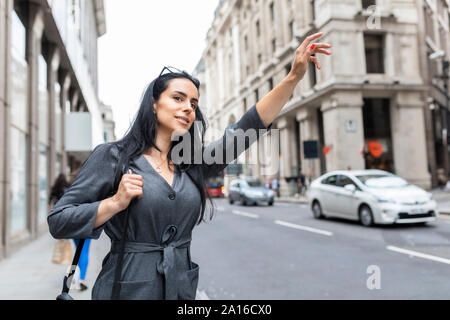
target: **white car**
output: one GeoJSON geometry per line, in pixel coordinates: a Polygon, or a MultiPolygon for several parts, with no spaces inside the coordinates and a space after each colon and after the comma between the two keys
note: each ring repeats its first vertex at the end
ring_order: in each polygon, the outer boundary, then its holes
{"type": "Polygon", "coordinates": [[[431,194],[422,189],[391,173],[380,170],[353,170],[351,171],[334,171],[323,175],[312,182],[307,195],[309,204],[315,218],[319,219],[325,217],[337,217],[360,221],[363,225],[368,226],[375,224],[414,223],[424,223],[436,221],[438,216],[437,205],[431,194]]]}

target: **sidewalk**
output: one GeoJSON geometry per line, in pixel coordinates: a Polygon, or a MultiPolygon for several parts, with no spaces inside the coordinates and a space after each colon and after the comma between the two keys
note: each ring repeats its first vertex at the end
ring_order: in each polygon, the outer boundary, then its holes
{"type": "MultiPolygon", "coordinates": [[[[61,293],[64,276],[69,266],[68,264],[62,265],[53,264],[51,260],[54,246],[57,240],[53,239],[49,233],[46,234],[35,240],[7,258],[0,261],[0,300],[55,300],[57,295],[61,293]]],[[[102,235],[98,240],[92,240],[90,245],[89,262],[86,278],[89,287],[86,291],[70,290],[70,295],[77,300],[91,300],[91,290],[97,276],[100,271],[102,259],[108,251],[110,246],[110,240],[103,232],[102,235]]],[[[71,240],[73,252],[75,254],[75,245],[71,240]]]]}
{"type": "MultiPolygon", "coordinates": [[[[437,203],[438,213],[446,215],[450,215],[450,190],[438,189],[434,189],[430,191],[433,195],[434,198],[437,203]]],[[[275,202],[300,203],[307,204],[308,200],[306,196],[293,196],[289,197],[283,197],[275,198],[275,202]]]]}
{"type": "MultiPolygon", "coordinates": [[[[54,246],[57,241],[48,232],[10,256],[0,261],[0,300],[55,300],[57,296],[61,293],[63,281],[70,264],[61,265],[53,264],[51,261],[54,246]]],[[[101,264],[103,259],[106,255],[110,248],[110,240],[104,231],[98,240],[91,240],[89,256],[89,262],[86,279],[89,288],[84,291],[70,289],[70,295],[76,300],[91,300],[91,291],[97,277],[101,269],[101,264]]],[[[196,300],[209,300],[203,291],[197,290],[196,300]]],[[[71,241],[74,255],[75,249],[74,241],[71,241]]]]}

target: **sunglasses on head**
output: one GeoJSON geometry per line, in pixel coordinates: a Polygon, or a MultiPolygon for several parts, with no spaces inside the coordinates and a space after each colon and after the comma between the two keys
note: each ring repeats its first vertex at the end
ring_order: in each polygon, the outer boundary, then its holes
{"type": "Polygon", "coordinates": [[[184,71],[182,71],[179,69],[174,67],[168,66],[164,66],[164,67],[161,72],[159,76],[160,78],[163,74],[172,73],[184,73],[184,71]]]}

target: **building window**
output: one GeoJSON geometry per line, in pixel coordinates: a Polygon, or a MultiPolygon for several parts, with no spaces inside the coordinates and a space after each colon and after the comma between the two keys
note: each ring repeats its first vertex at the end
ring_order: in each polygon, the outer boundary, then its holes
{"type": "Polygon", "coordinates": [[[316,18],[315,4],[315,0],[311,0],[310,2],[310,6],[311,12],[312,22],[314,22],[316,18]]]}
{"type": "Polygon", "coordinates": [[[273,23],[275,20],[275,13],[274,2],[271,2],[269,6],[270,10],[271,20],[273,23]]]}
{"type": "Polygon", "coordinates": [[[365,10],[369,8],[371,6],[377,5],[376,4],[376,0],[362,0],[362,8],[365,10]]]}
{"type": "Polygon", "coordinates": [[[290,62],[289,64],[285,66],[285,70],[286,76],[290,73],[292,67],[290,62]]]}
{"type": "Polygon", "coordinates": [[[313,61],[309,63],[308,72],[310,84],[311,89],[315,87],[314,86],[317,84],[316,67],[316,66],[313,61]]]}
{"type": "Polygon", "coordinates": [[[258,38],[260,35],[260,23],[258,19],[256,22],[256,31],[258,38]]]}
{"type": "Polygon", "coordinates": [[[55,167],[55,176],[57,176],[61,173],[63,173],[62,164],[62,156],[61,154],[57,154],[56,158],[55,167]]]}
{"type": "Polygon", "coordinates": [[[289,24],[290,39],[292,40],[294,39],[295,29],[295,20],[292,20],[289,24]]]}
{"type": "Polygon", "coordinates": [[[243,100],[244,112],[248,111],[247,110],[247,100],[245,97],[243,100]]]}
{"type": "Polygon", "coordinates": [[[273,78],[270,78],[268,81],[269,90],[270,92],[273,88],[273,78]]]}
{"type": "Polygon", "coordinates": [[[275,53],[276,51],[276,41],[275,37],[272,41],[272,52],[275,53]]]}
{"type": "MultiPolygon", "coordinates": [[[[434,76],[436,76],[438,73],[438,61],[429,59],[427,59],[428,73],[428,74],[430,81],[431,82],[434,76]]],[[[427,45],[427,56],[428,56],[433,53],[433,49],[427,45]]]]}
{"type": "Polygon", "coordinates": [[[48,166],[49,156],[48,147],[40,143],[39,149],[40,148],[38,164],[39,168],[38,176],[39,190],[39,216],[38,218],[40,224],[46,221],[48,212],[48,196],[49,192],[48,187],[48,166]]]}
{"type": "Polygon", "coordinates": [[[27,178],[27,154],[29,137],[28,132],[28,90],[27,86],[28,80],[28,65],[25,58],[26,54],[25,43],[26,45],[26,30],[17,14],[13,10],[11,22],[11,79],[12,83],[11,98],[11,102],[10,151],[10,169],[11,180],[9,188],[10,205],[9,212],[10,216],[9,223],[9,233],[12,235],[27,228],[27,205],[28,201],[27,192],[27,187],[28,183],[27,178]]]}
{"type": "Polygon", "coordinates": [[[10,142],[11,146],[10,150],[11,168],[10,166],[11,174],[10,197],[10,232],[12,235],[17,232],[27,229],[27,151],[28,135],[26,135],[21,131],[15,127],[11,127],[10,136],[10,142]]]}
{"type": "Polygon", "coordinates": [[[440,30],[440,47],[443,51],[447,52],[447,44],[448,32],[446,32],[443,28],[439,28],[440,30]]]}
{"type": "Polygon", "coordinates": [[[71,9],[71,18],[72,24],[77,36],[78,36],[80,40],[82,35],[81,28],[81,1],[79,0],[72,0],[71,9]]]}
{"type": "Polygon", "coordinates": [[[366,147],[364,152],[365,164],[365,169],[379,169],[388,171],[394,173],[393,150],[391,135],[390,107],[390,103],[389,99],[380,99],[363,99],[364,103],[363,108],[363,114],[364,138],[366,147]],[[376,157],[369,152],[368,151],[370,143],[374,144],[376,143],[382,146],[383,153],[376,157]]]}
{"type": "Polygon", "coordinates": [[[434,34],[435,36],[434,29],[434,24],[432,14],[433,14],[430,8],[426,5],[425,4],[423,10],[425,22],[425,30],[426,36],[427,36],[432,40],[434,41],[435,39],[434,34]]]}
{"type": "Polygon", "coordinates": [[[254,90],[255,98],[255,105],[259,100],[259,90],[257,89],[254,90]]]}
{"type": "Polygon", "coordinates": [[[258,55],[258,64],[261,65],[262,63],[262,55],[260,52],[258,55]]]}
{"type": "Polygon", "coordinates": [[[384,49],[383,51],[384,35],[364,34],[365,53],[366,59],[366,73],[384,73],[384,49]]]}
{"type": "Polygon", "coordinates": [[[38,87],[39,85],[39,160],[38,164],[39,170],[38,174],[39,182],[39,222],[45,222],[47,217],[48,191],[48,173],[49,135],[49,103],[47,85],[47,64],[43,56],[40,54],[38,66],[39,80],[38,87]]]}
{"type": "Polygon", "coordinates": [[[248,37],[246,36],[244,36],[244,40],[245,50],[248,50],[248,37]]]}
{"type": "Polygon", "coordinates": [[[55,111],[55,147],[57,152],[60,153],[63,151],[62,148],[62,141],[63,137],[62,128],[62,120],[63,122],[62,115],[62,111],[60,97],[61,91],[61,87],[59,83],[55,83],[55,105],[54,103],[55,111]]]}

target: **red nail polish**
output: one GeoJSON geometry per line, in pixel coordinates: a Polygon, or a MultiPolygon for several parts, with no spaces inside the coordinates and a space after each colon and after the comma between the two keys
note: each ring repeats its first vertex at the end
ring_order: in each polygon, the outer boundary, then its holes
{"type": "Polygon", "coordinates": [[[315,46],[315,44],[312,44],[310,48],[312,49],[310,50],[314,50],[315,46]]]}

